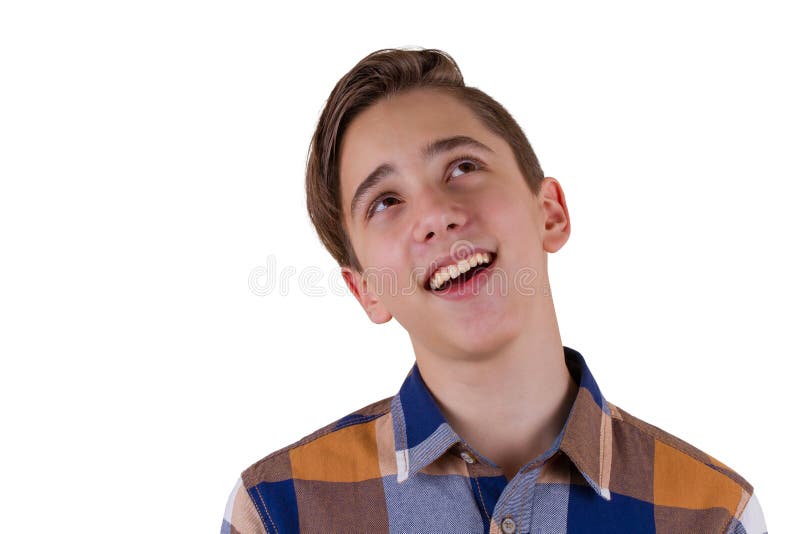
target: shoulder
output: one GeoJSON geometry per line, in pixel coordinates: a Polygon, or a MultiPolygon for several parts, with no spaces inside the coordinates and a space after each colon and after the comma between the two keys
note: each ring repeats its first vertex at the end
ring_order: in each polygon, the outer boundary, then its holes
{"type": "Polygon", "coordinates": [[[266,528],[267,532],[293,530],[297,527],[297,498],[304,493],[302,486],[314,487],[315,494],[320,492],[319,483],[330,482],[356,482],[381,479],[380,465],[387,461],[387,454],[393,454],[393,443],[380,443],[391,439],[391,396],[363,407],[262,458],[251,465],[241,473],[242,491],[246,492],[266,528]]]}
{"type": "Polygon", "coordinates": [[[375,436],[375,421],[391,411],[391,396],[363,407],[319,429],[289,445],[271,453],[256,462],[242,472],[242,479],[247,488],[262,482],[276,482],[292,478],[292,473],[312,466],[304,465],[305,456],[324,454],[331,460],[335,459],[342,461],[348,458],[357,459],[364,455],[371,456],[370,452],[375,443],[374,438],[370,440],[370,435],[375,436]]]}
{"type": "Polygon", "coordinates": [[[683,477],[694,471],[699,478],[693,482],[706,482],[713,485],[723,485],[740,488],[752,494],[753,487],[745,478],[731,468],[715,458],[684,440],[654,425],[636,417],[615,405],[609,403],[614,423],[614,437],[622,440],[623,444],[634,441],[650,445],[652,449],[653,466],[660,477],[680,473],[683,477]]]}
{"type": "Polygon", "coordinates": [[[679,530],[681,526],[700,523],[734,525],[741,521],[749,505],[750,513],[757,505],[752,484],[732,468],[686,441],[609,403],[612,424],[611,471],[610,482],[612,491],[652,503],[656,517],[660,515],[667,521],[674,521],[673,527],[679,530]]]}

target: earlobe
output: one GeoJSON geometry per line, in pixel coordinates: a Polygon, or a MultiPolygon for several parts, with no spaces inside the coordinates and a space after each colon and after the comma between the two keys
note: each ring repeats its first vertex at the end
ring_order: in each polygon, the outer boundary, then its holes
{"type": "Polygon", "coordinates": [[[342,267],[341,273],[351,293],[357,300],[372,322],[376,324],[381,324],[387,322],[392,319],[392,316],[369,290],[362,276],[358,273],[347,267],[342,267]]]}
{"type": "Polygon", "coordinates": [[[563,190],[556,179],[549,177],[543,181],[539,196],[541,204],[542,215],[544,220],[543,237],[543,247],[548,252],[553,253],[559,250],[568,240],[571,230],[570,218],[563,190]]]}

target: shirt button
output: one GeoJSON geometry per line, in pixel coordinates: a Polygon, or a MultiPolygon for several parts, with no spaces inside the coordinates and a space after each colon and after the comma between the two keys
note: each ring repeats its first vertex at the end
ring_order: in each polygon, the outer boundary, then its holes
{"type": "Polygon", "coordinates": [[[502,521],[501,526],[503,533],[508,534],[513,534],[516,530],[516,525],[514,521],[509,516],[502,521]]]}
{"type": "Polygon", "coordinates": [[[475,460],[473,456],[468,452],[465,451],[460,453],[460,455],[464,461],[470,464],[474,464],[475,460]]]}

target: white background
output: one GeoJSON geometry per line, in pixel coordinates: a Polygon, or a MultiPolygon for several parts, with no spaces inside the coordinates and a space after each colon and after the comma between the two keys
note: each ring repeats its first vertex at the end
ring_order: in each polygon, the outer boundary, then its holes
{"type": "Polygon", "coordinates": [[[229,492],[241,470],[263,456],[368,403],[394,395],[414,360],[407,334],[396,321],[375,326],[341,284],[336,264],[319,243],[305,211],[304,168],[308,145],[320,111],[335,82],[363,56],[379,48],[413,45],[443,49],[456,58],[468,84],[481,88],[508,108],[529,136],[546,173],[562,182],[572,220],[572,238],[550,261],[551,280],[563,343],[583,353],[608,400],[693,444],[737,470],[756,487],[771,532],[788,532],[795,524],[797,323],[798,132],[798,19],[789,2],[557,3],[524,7],[474,2],[331,3],[325,6],[274,7],[262,2],[6,2],[0,10],[0,413],[0,496],[4,532],[217,532],[229,492]],[[249,289],[248,276],[271,259],[277,272],[295,269],[284,288],[259,297],[249,289]],[[313,267],[325,273],[315,296],[300,287],[297,274],[313,267]]]}

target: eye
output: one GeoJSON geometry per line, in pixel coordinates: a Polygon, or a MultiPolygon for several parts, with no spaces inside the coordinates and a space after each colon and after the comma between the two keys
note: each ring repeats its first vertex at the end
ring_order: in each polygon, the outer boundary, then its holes
{"type": "Polygon", "coordinates": [[[462,157],[455,161],[456,165],[453,169],[453,173],[460,170],[464,174],[469,172],[473,172],[482,168],[481,164],[476,160],[470,157],[462,157]],[[465,163],[467,171],[464,172],[465,163]],[[473,169],[469,170],[470,165],[473,169]]]}
{"type": "Polygon", "coordinates": [[[392,200],[398,201],[395,197],[391,196],[386,196],[384,197],[380,197],[374,201],[371,205],[367,215],[369,219],[377,212],[379,213],[386,210],[377,210],[377,206],[379,206],[381,202],[392,200]]]}
{"type": "MultiPolygon", "coordinates": [[[[458,171],[463,174],[467,174],[484,168],[483,164],[480,160],[468,155],[462,155],[451,162],[450,166],[451,170],[449,176],[461,176],[454,174],[458,171]]],[[[385,211],[385,209],[381,210],[376,209],[383,202],[390,200],[398,201],[397,197],[389,196],[395,193],[390,193],[385,196],[379,196],[370,206],[367,213],[367,219],[371,219],[374,214],[385,211]]]]}

